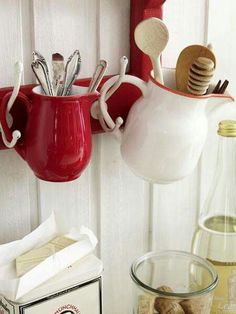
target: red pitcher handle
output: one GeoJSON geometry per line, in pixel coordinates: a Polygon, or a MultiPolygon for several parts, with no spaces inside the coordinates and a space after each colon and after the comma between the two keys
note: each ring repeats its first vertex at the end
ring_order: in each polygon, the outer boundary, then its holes
{"type": "MultiPolygon", "coordinates": [[[[9,92],[4,96],[0,105],[0,130],[2,134],[2,138],[5,145],[9,148],[13,148],[16,144],[18,140],[21,136],[21,132],[17,130],[15,130],[12,132],[7,122],[7,108],[8,102],[11,96],[12,92],[9,92]]],[[[19,92],[17,97],[16,100],[19,101],[24,104],[26,108],[28,114],[30,109],[31,104],[30,101],[26,95],[20,92],[19,92]]]]}

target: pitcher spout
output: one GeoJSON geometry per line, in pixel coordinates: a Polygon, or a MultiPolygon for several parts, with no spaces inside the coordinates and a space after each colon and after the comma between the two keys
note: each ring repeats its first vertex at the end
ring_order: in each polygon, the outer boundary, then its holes
{"type": "Polygon", "coordinates": [[[213,115],[217,112],[223,110],[229,104],[236,101],[235,100],[234,97],[233,97],[228,93],[222,95],[220,94],[210,94],[208,99],[206,111],[209,116],[213,115]]]}

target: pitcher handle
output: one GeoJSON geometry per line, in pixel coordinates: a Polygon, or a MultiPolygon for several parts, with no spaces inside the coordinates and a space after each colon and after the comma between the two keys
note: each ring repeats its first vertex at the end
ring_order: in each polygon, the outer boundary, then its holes
{"type": "Polygon", "coordinates": [[[108,112],[108,107],[106,102],[107,98],[107,95],[113,88],[114,90],[113,86],[116,86],[116,91],[122,83],[129,83],[137,87],[141,90],[143,96],[145,96],[147,92],[147,86],[145,82],[138,78],[130,75],[122,74],[123,75],[118,75],[111,78],[104,84],[101,90],[101,95],[99,101],[99,105],[100,111],[98,114],[98,118],[102,127],[105,132],[110,132],[119,140],[121,140],[122,134],[120,130],[120,128],[123,123],[123,119],[120,117],[117,118],[115,122],[114,122],[112,118],[108,112]],[[119,82],[118,84],[116,83],[119,82]]]}
{"type": "MultiPolygon", "coordinates": [[[[10,126],[9,128],[7,119],[8,107],[8,102],[13,92],[9,92],[4,96],[0,105],[0,129],[3,141],[6,147],[11,148],[13,148],[17,143],[21,136],[21,132],[17,130],[11,131],[10,126]]],[[[20,92],[19,92],[15,100],[19,99],[26,106],[27,112],[29,112],[30,104],[30,102],[27,96],[20,92]]]]}

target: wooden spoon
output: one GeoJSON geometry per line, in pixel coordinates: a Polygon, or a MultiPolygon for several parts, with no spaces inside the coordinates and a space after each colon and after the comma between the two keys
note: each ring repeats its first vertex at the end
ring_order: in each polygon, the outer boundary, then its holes
{"type": "Polygon", "coordinates": [[[210,48],[200,45],[192,45],[187,47],[180,53],[180,54],[177,61],[176,70],[176,88],[180,91],[187,93],[188,93],[187,85],[188,83],[189,70],[191,66],[195,61],[198,57],[204,57],[208,58],[214,62],[214,69],[216,65],[216,59],[214,54],[210,48]]]}
{"type": "Polygon", "coordinates": [[[152,17],[152,18],[147,19],[138,24],[136,28],[134,33],[135,41],[140,50],[144,53],[150,57],[153,67],[154,72],[154,76],[156,80],[163,84],[163,78],[160,61],[160,56],[167,44],[169,39],[169,33],[167,28],[163,21],[157,18],[152,17]]]}

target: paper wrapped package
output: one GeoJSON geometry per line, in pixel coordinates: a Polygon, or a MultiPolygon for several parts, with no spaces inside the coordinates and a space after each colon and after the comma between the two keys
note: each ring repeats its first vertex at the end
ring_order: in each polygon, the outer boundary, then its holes
{"type": "Polygon", "coordinates": [[[21,298],[16,302],[7,299],[0,295],[0,314],[80,314],[102,314],[102,278],[101,276],[103,268],[102,263],[98,258],[90,254],[47,281],[21,298]]]}
{"type": "Polygon", "coordinates": [[[57,215],[53,213],[47,220],[31,233],[21,240],[16,241],[6,244],[0,246],[0,295],[9,300],[13,301],[17,301],[32,291],[39,286],[53,278],[57,275],[64,271],[73,264],[81,262],[92,253],[96,246],[97,240],[92,231],[84,227],[78,229],[69,225],[68,224],[65,215],[57,215]],[[72,240],[70,245],[50,256],[31,269],[20,277],[17,276],[16,269],[16,261],[17,257],[21,256],[34,249],[40,248],[52,240],[61,236],[65,236],[72,240]]]}

